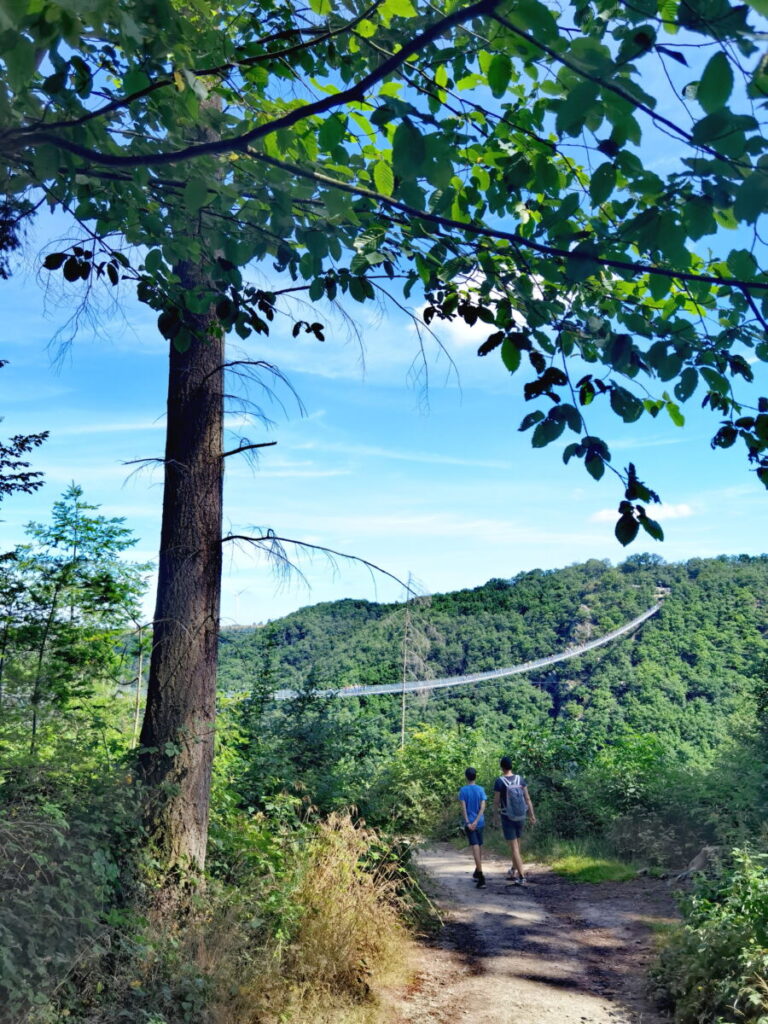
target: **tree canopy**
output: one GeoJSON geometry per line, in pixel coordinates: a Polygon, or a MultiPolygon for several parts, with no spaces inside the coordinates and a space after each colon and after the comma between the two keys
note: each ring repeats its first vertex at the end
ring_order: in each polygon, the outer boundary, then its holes
{"type": "MultiPolygon", "coordinates": [[[[768,278],[760,224],[768,205],[768,176],[762,120],[768,76],[759,41],[764,0],[733,6],[725,0],[577,0],[561,7],[536,0],[420,3],[407,0],[293,2],[232,0],[213,7],[199,0],[57,2],[15,0],[0,12],[0,104],[4,129],[7,234],[38,202],[66,210],[83,227],[81,243],[46,255],[44,266],[74,283],[134,281],[140,298],[158,310],[159,329],[181,351],[193,342],[186,317],[214,307],[219,332],[267,333],[282,295],[304,288],[312,301],[426,298],[425,321],[457,317],[489,325],[480,356],[495,350],[533,408],[521,423],[537,448],[569,436],[563,459],[580,458],[595,479],[613,467],[625,488],[616,535],[627,544],[641,527],[658,539],[662,530],[645,512],[656,496],[633,469],[613,466],[607,442],[589,431],[589,405],[605,402],[625,423],[661,414],[682,426],[684,404],[695,397],[718,417],[712,444],[723,448],[743,440],[751,469],[768,485],[768,399],[754,394],[754,364],[767,361],[768,278]],[[284,284],[272,292],[249,284],[242,270],[257,260],[269,260],[284,284]],[[194,260],[206,268],[196,288],[180,282],[178,263],[194,260]]],[[[293,327],[323,340],[323,314],[293,327]]]]}

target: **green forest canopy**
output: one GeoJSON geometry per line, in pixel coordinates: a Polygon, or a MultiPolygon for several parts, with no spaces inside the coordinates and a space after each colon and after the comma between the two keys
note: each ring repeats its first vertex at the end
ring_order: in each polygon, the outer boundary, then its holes
{"type": "MultiPolygon", "coordinates": [[[[656,556],[641,554],[615,567],[595,559],[560,570],[524,572],[509,580],[491,580],[482,587],[433,596],[425,603],[415,602],[411,632],[422,638],[422,671],[408,678],[434,678],[492,669],[552,654],[608,632],[650,607],[658,586],[671,588],[659,615],[645,623],[637,633],[531,675],[412,697],[414,722],[461,723],[470,727],[535,706],[551,718],[575,718],[596,725],[605,738],[623,722],[636,729],[673,735],[675,740],[706,746],[717,738],[729,714],[751,696],[766,670],[765,638],[768,634],[768,555],[694,559],[682,564],[666,564],[656,556]]],[[[220,688],[227,691],[246,690],[265,698],[276,688],[292,687],[311,696],[313,689],[402,681],[405,605],[346,600],[308,607],[258,628],[225,632],[220,653],[220,688]]],[[[359,707],[396,707],[398,697],[346,698],[359,707]]]]}

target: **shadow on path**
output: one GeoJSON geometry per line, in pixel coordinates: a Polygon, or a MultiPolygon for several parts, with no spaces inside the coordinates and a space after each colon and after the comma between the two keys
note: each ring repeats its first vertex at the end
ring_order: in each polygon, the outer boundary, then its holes
{"type": "Polygon", "coordinates": [[[393,1008],[392,1024],[477,1024],[589,1024],[657,1024],[668,1019],[657,1013],[645,997],[645,970],[653,955],[654,941],[650,923],[675,917],[674,903],[666,883],[652,879],[637,879],[627,883],[573,884],[558,878],[547,867],[534,867],[528,876],[534,884],[523,889],[503,879],[507,864],[489,857],[486,868],[487,888],[478,891],[471,879],[473,865],[469,851],[443,844],[427,847],[417,858],[431,892],[445,916],[446,926],[435,941],[422,943],[414,983],[393,1008]]]}

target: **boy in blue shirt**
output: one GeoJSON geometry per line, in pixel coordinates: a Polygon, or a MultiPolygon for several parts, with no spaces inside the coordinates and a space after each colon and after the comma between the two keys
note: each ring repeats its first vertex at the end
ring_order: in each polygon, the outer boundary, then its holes
{"type": "Polygon", "coordinates": [[[474,857],[475,867],[473,877],[476,881],[477,888],[483,888],[486,884],[482,868],[482,854],[484,819],[484,814],[487,798],[484,789],[475,783],[476,775],[476,770],[469,766],[464,773],[468,783],[461,788],[458,794],[458,799],[461,804],[465,833],[474,857]]]}

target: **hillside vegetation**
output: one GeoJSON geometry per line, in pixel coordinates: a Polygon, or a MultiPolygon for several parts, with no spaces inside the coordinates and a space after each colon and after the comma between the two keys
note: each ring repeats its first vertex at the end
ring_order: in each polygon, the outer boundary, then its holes
{"type": "Polygon", "coordinates": [[[350,600],[312,606],[262,627],[225,636],[221,653],[221,683],[224,690],[248,689],[245,714],[252,727],[250,759],[260,777],[255,796],[274,779],[298,775],[311,798],[324,809],[353,802],[378,818],[381,809],[374,797],[385,761],[399,771],[404,756],[394,756],[400,741],[401,711],[399,696],[327,699],[316,694],[317,689],[402,680],[404,653],[408,678],[431,678],[497,668],[554,653],[610,631],[653,605],[660,587],[668,591],[660,612],[632,635],[532,675],[407,696],[408,749],[447,745],[457,752],[451,770],[458,770],[463,758],[487,759],[489,773],[500,751],[516,755],[561,833],[609,831],[622,853],[636,855],[644,849],[637,836],[639,818],[659,814],[651,855],[682,858],[696,843],[757,828],[764,811],[754,767],[739,760],[756,735],[766,670],[768,557],[726,557],[669,565],[653,555],[638,555],[617,567],[596,560],[552,572],[534,571],[479,587],[411,602],[406,642],[404,606],[350,600]],[[269,693],[286,685],[300,692],[295,701],[270,703],[269,693]],[[579,766],[601,775],[582,780],[579,766]]]}
{"type": "MultiPolygon", "coordinates": [[[[58,1020],[102,1024],[127,1017],[149,1024],[274,1024],[278,1021],[381,1022],[376,993],[402,966],[403,937],[427,909],[409,868],[413,843],[424,837],[458,837],[455,792],[469,762],[489,788],[504,752],[528,778],[540,823],[527,837],[527,856],[621,859],[623,872],[682,866],[704,843],[719,847],[718,866],[689,896],[685,925],[671,935],[654,981],[678,1023],[757,1021],[768,1012],[768,879],[764,864],[766,811],[768,556],[702,559],[671,566],[650,555],[634,556],[618,567],[600,561],[491,581],[482,587],[389,606],[354,599],[309,607],[259,628],[234,630],[222,637],[218,735],[206,889],[189,891],[183,906],[158,907],[152,841],[139,820],[134,744],[136,680],[143,638],[127,635],[118,604],[102,624],[91,605],[90,570],[103,576],[101,545],[71,568],[71,554],[36,558],[47,532],[40,530],[7,561],[2,703],[5,757],[0,777],[0,933],[5,951],[0,972],[0,998],[14,1024],[48,1024],[58,1020]],[[627,637],[534,674],[406,696],[404,725],[400,695],[334,698],[319,691],[366,683],[437,677],[486,670],[553,654],[613,630],[653,605],[665,593],[660,612],[627,637]],[[296,699],[275,702],[270,695],[283,687],[297,690],[296,699]]],[[[137,590],[126,588],[124,617],[130,617],[137,590]]],[[[116,525],[92,516],[95,530],[116,525]]]]}

